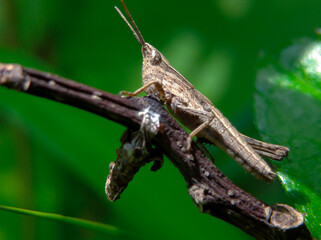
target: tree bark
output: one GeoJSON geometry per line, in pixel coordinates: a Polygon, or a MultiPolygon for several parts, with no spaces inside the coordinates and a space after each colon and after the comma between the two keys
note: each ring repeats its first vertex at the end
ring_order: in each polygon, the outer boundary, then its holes
{"type": "Polygon", "coordinates": [[[123,144],[118,153],[120,159],[111,165],[111,173],[107,182],[106,190],[111,200],[115,200],[125,188],[134,175],[146,162],[155,161],[155,169],[160,167],[162,153],[166,155],[173,163],[185,179],[189,194],[200,211],[221,219],[239,228],[257,239],[313,239],[304,222],[304,215],[291,207],[283,204],[268,205],[252,196],[235,185],[208,159],[194,142],[190,150],[186,151],[182,149],[186,142],[188,135],[185,131],[161,105],[156,99],[150,96],[139,98],[125,98],[115,95],[54,75],[23,67],[16,64],[0,64],[0,85],[33,95],[46,98],[85,110],[126,126],[130,130],[123,138],[123,144]],[[125,161],[125,168],[134,169],[130,174],[118,165],[119,161],[125,161]],[[128,156],[128,148],[134,149],[134,155],[128,156]],[[157,122],[153,122],[151,116],[157,116],[157,122]],[[150,117],[149,121],[146,125],[146,115],[150,117]],[[128,157],[132,159],[129,165],[128,157]],[[155,149],[150,146],[154,145],[155,149]]]}

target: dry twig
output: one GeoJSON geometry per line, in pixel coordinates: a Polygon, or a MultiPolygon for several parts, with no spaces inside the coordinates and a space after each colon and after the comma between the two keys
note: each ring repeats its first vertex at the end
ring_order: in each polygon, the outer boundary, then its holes
{"type": "MultiPolygon", "coordinates": [[[[165,154],[181,173],[185,179],[188,191],[194,202],[201,212],[210,214],[234,225],[257,239],[312,239],[311,235],[304,223],[304,215],[290,206],[282,204],[268,205],[236,186],[208,159],[204,155],[194,142],[190,151],[184,152],[182,148],[187,139],[188,135],[184,130],[153,97],[133,98],[124,98],[72,81],[50,74],[27,68],[14,64],[0,64],[0,85],[30,94],[58,101],[93,113],[126,126],[130,129],[130,135],[123,138],[123,147],[120,151],[125,151],[124,144],[131,146],[141,158],[139,163],[131,162],[137,169],[146,162],[157,159],[156,163],[161,161],[161,153],[165,154]],[[143,118],[147,116],[141,113],[148,108],[148,113],[157,113],[159,117],[158,127],[152,136],[146,138],[145,134],[149,134],[150,129],[140,130],[143,118]],[[142,134],[142,139],[136,136],[142,134]],[[152,145],[157,148],[153,150],[152,145]]],[[[118,194],[126,187],[128,182],[135,173],[134,170],[129,178],[112,184],[114,188],[109,190],[112,200],[116,199],[118,194]]],[[[124,176],[124,172],[113,177],[124,176]]],[[[114,164],[111,169],[116,172],[114,164]]],[[[109,181],[114,181],[110,176],[109,181]]]]}

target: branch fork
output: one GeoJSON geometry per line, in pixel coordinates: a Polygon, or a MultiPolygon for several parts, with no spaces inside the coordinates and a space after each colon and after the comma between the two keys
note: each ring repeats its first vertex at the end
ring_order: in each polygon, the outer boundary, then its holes
{"type": "Polygon", "coordinates": [[[110,172],[106,184],[106,192],[109,200],[113,201],[117,199],[139,169],[147,163],[153,161],[152,171],[161,168],[164,154],[175,165],[185,179],[189,194],[200,211],[221,219],[241,229],[257,239],[313,239],[304,222],[304,215],[288,205],[282,204],[268,205],[233,184],[204,154],[193,141],[190,150],[184,151],[183,147],[188,138],[188,134],[184,130],[162,106],[156,99],[150,96],[139,98],[123,98],[58,76],[28,68],[23,67],[17,64],[0,64],[0,85],[9,88],[29,94],[49,99],[82,109],[123,125],[128,128],[121,138],[122,145],[118,152],[117,161],[110,163],[110,172]]]}

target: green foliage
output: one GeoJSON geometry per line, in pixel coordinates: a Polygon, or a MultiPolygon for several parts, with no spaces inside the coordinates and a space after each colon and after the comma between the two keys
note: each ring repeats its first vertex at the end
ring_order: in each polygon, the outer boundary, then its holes
{"type": "MultiPolygon", "coordinates": [[[[195,239],[200,238],[235,239],[250,239],[247,235],[234,227],[204,214],[200,214],[188,195],[183,178],[169,161],[165,161],[164,167],[158,173],[151,173],[148,167],[142,169],[128,187],[119,201],[114,203],[108,202],[104,192],[104,185],[110,162],[116,159],[115,151],[120,145],[119,139],[125,128],[114,123],[77,109],[53,102],[0,88],[0,204],[47,212],[53,212],[112,225],[124,230],[128,236],[124,239],[195,239]]],[[[144,1],[127,1],[127,3],[146,41],[157,47],[178,70],[216,105],[237,127],[243,133],[258,137],[253,122],[254,66],[257,60],[257,53],[262,49],[269,49],[298,36],[313,36],[315,24],[320,18],[321,1],[315,0],[310,1],[298,0],[294,4],[275,0],[264,1],[242,0],[196,2],[192,1],[144,1]]],[[[13,62],[58,74],[115,94],[122,90],[132,91],[141,86],[141,58],[140,47],[114,9],[114,5],[120,6],[119,1],[82,1],[48,0],[44,1],[0,0],[0,62],[13,62]]],[[[98,231],[75,228],[70,224],[57,223],[0,211],[0,239],[105,239],[106,235],[98,231]]],[[[270,185],[255,180],[222,152],[216,149],[212,151],[220,169],[237,184],[268,203],[287,201],[277,183],[270,185]]],[[[275,130],[283,130],[279,125],[275,130]]],[[[116,235],[108,239],[118,239],[116,235]]]]}
{"type": "Polygon", "coordinates": [[[258,127],[263,136],[266,141],[276,142],[290,148],[290,154],[288,159],[276,164],[279,177],[294,206],[305,214],[307,225],[317,239],[321,239],[321,229],[320,225],[321,219],[321,190],[320,186],[321,178],[321,130],[320,126],[321,118],[321,42],[306,39],[302,39],[283,49],[279,55],[275,56],[265,56],[258,72],[257,79],[256,114],[258,127]]]}
{"type": "Polygon", "coordinates": [[[50,213],[46,213],[18,208],[5,206],[0,205],[0,210],[2,210],[16,213],[20,214],[33,216],[46,219],[54,220],[56,221],[68,223],[86,228],[89,228],[98,231],[102,231],[110,235],[120,234],[119,233],[119,229],[113,226],[109,225],[82,219],[69,217],[58,214],[50,213]]]}

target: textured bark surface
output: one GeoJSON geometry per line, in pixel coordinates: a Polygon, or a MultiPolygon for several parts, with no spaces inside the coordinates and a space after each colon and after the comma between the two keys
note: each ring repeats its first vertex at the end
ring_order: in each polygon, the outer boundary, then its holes
{"type": "MultiPolygon", "coordinates": [[[[190,151],[182,151],[189,135],[153,97],[133,98],[124,98],[92,88],[88,86],[53,75],[13,64],[0,64],[0,85],[30,94],[60,102],[73,106],[98,115],[128,127],[133,137],[125,137],[119,153],[124,150],[124,145],[131,143],[135,150],[138,140],[141,154],[138,163],[131,161],[131,167],[135,167],[137,171],[146,163],[154,159],[150,157],[156,156],[157,162],[161,162],[161,154],[166,155],[177,168],[185,179],[189,194],[200,211],[212,215],[238,227],[257,239],[312,239],[311,235],[304,223],[303,214],[289,206],[282,204],[277,204],[270,206],[252,196],[235,185],[209,160],[197,146],[194,142],[190,151]],[[140,114],[148,108],[149,113],[158,113],[160,124],[152,137],[146,137],[145,134],[141,134],[143,142],[139,141],[139,135],[142,131],[142,121],[145,114],[140,114]],[[155,153],[149,151],[152,145],[156,147],[155,153]],[[145,140],[146,144],[141,145],[145,140]]],[[[116,182],[110,180],[109,184],[114,184],[114,193],[120,194],[125,188],[136,172],[130,172],[131,176],[124,174],[119,166],[114,173],[114,179],[122,175],[122,181],[116,182]]],[[[129,168],[125,157],[123,166],[129,168]]],[[[129,151],[129,158],[131,153],[136,151],[129,151]]],[[[148,127],[143,131],[148,132],[148,127]]]]}

